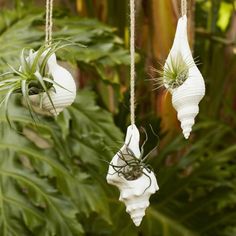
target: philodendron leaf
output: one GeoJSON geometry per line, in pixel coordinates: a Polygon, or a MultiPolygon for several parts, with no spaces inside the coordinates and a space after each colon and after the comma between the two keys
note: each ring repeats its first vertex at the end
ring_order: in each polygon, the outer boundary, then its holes
{"type": "Polygon", "coordinates": [[[4,10],[6,11],[1,11],[0,16],[1,21],[0,30],[1,31],[0,36],[0,71],[6,71],[8,66],[7,67],[6,62],[12,66],[19,65],[19,58],[20,52],[23,48],[31,46],[32,47],[36,47],[40,45],[40,39],[42,39],[44,33],[37,30],[30,25],[35,21],[41,19],[42,14],[35,14],[33,10],[29,15],[29,11],[27,14],[25,13],[19,15],[16,11],[10,11],[4,10]]]}
{"type": "Polygon", "coordinates": [[[64,197],[45,179],[40,178],[34,173],[28,170],[17,163],[17,157],[11,151],[7,150],[1,152],[2,156],[0,163],[0,174],[1,188],[0,192],[1,200],[1,214],[0,218],[1,222],[1,235],[7,236],[8,235],[22,235],[29,236],[33,234],[42,235],[66,235],[71,236],[78,235],[82,235],[82,229],[80,225],[76,220],[76,215],[77,211],[76,208],[68,198],[64,197]]]}
{"type": "MultiPolygon", "coordinates": [[[[106,193],[107,191],[104,179],[108,165],[104,160],[109,160],[114,153],[108,147],[118,143],[116,142],[122,139],[122,135],[118,128],[114,126],[111,114],[96,105],[94,93],[86,91],[80,91],[77,99],[71,108],[65,111],[66,116],[62,119],[55,120],[51,118],[47,119],[38,116],[38,120],[35,125],[25,107],[17,106],[17,99],[15,103],[10,103],[9,111],[14,115],[10,118],[17,126],[24,136],[4,126],[4,131],[0,143],[0,153],[10,149],[14,157],[13,166],[18,169],[13,173],[20,174],[20,178],[15,179],[16,186],[9,182],[9,188],[23,189],[22,198],[26,198],[32,206],[39,210],[42,214],[43,218],[48,220],[53,219],[58,222],[45,224],[43,230],[31,235],[53,235],[53,232],[60,231],[57,235],[71,235],[76,236],[81,234],[73,230],[80,227],[80,221],[76,221],[74,213],[78,214],[78,219],[92,216],[105,222],[111,223],[111,219],[108,201],[106,193]],[[63,207],[63,204],[70,206],[70,208],[63,207]],[[57,224],[61,224],[61,228],[58,228],[57,224]],[[70,216],[68,209],[73,213],[70,216]],[[68,227],[66,222],[71,222],[68,227]],[[69,232],[70,226],[73,233],[69,232]],[[84,124],[82,130],[80,124],[84,124]],[[57,213],[56,209],[62,210],[57,213]],[[22,173],[16,172],[20,170],[22,173]]],[[[28,221],[37,222],[31,224],[41,224],[40,220],[30,217],[29,213],[23,217],[28,221]]],[[[2,125],[6,122],[5,117],[1,114],[0,118],[2,125]]],[[[24,235],[27,235],[27,230],[31,231],[30,227],[26,225],[24,235]]],[[[0,164],[0,168],[5,169],[4,163],[0,164]]],[[[21,220],[17,218],[21,225],[24,225],[21,220]]],[[[6,169],[11,171],[11,167],[6,169]]],[[[19,214],[23,214],[21,210],[19,214]]]]}
{"type": "MultiPolygon", "coordinates": [[[[114,34],[114,28],[107,26],[96,20],[82,18],[73,16],[65,17],[55,14],[54,19],[54,40],[61,40],[66,43],[70,47],[57,51],[57,55],[60,59],[74,63],[80,63],[82,67],[93,68],[101,78],[111,83],[118,83],[113,76],[106,72],[111,67],[116,71],[116,65],[129,65],[129,55],[128,51],[124,49],[124,42],[114,34]],[[80,43],[86,46],[87,47],[81,47],[80,43]]],[[[8,70],[6,62],[16,68],[20,67],[19,56],[23,48],[30,48],[37,49],[44,44],[44,23],[42,13],[43,9],[30,9],[31,13],[22,8],[21,10],[21,14],[14,10],[8,11],[2,11],[0,15],[0,42],[4,42],[0,46],[0,71],[4,71],[8,70]]],[[[24,65],[25,65],[25,59],[21,57],[24,65]]]]}
{"type": "Polygon", "coordinates": [[[95,94],[91,92],[87,91],[78,91],[78,94],[76,100],[72,106],[68,108],[73,121],[72,125],[75,127],[72,131],[74,131],[80,134],[90,134],[94,133],[102,137],[104,141],[108,148],[114,148],[115,145],[118,149],[122,141],[122,137],[121,133],[119,129],[113,126],[112,116],[106,111],[98,107],[95,103],[95,94]]]}

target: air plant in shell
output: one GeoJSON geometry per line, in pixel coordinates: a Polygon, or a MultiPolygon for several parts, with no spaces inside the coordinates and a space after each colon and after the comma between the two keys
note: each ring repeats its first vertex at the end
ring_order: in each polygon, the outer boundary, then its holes
{"type": "Polygon", "coordinates": [[[108,173],[106,178],[108,183],[117,187],[120,191],[120,196],[119,200],[123,202],[126,206],[126,210],[130,215],[135,225],[138,226],[140,225],[146,209],[149,205],[149,199],[152,194],[156,192],[159,188],[157,184],[156,178],[153,172],[151,167],[145,163],[145,161],[149,155],[143,158],[143,147],[146,141],[143,143],[140,153],[139,144],[139,131],[135,125],[130,125],[127,130],[125,142],[123,146],[112,159],[109,165],[108,173]]]}
{"type": "MultiPolygon", "coordinates": [[[[49,46],[45,45],[39,48],[39,50],[35,51],[32,49],[23,49],[21,53],[20,60],[20,67],[16,69],[9,65],[11,71],[8,72],[1,75],[0,84],[0,91],[3,96],[1,101],[0,106],[4,106],[6,117],[9,123],[10,122],[8,110],[8,106],[10,98],[14,94],[21,94],[25,102],[30,113],[32,118],[34,118],[32,105],[33,101],[32,97],[37,96],[39,101],[39,106],[44,107],[44,103],[49,101],[51,108],[50,112],[53,113],[52,110],[54,110],[56,115],[58,114],[56,104],[57,102],[54,98],[57,90],[64,90],[66,94],[71,94],[71,100],[69,105],[72,103],[75,97],[76,88],[75,83],[70,73],[56,63],[56,59],[55,52],[70,44],[61,44],[61,42],[57,42],[49,46]],[[70,81],[66,81],[64,84],[60,82],[60,78],[66,75],[66,79],[68,79],[68,76],[70,81]],[[72,84],[68,90],[66,83],[72,84]],[[62,70],[63,73],[58,73],[58,69],[62,70]]],[[[59,93],[58,96],[61,97],[59,93]]]]}
{"type": "MultiPolygon", "coordinates": [[[[154,79],[155,83],[155,89],[157,89],[161,87],[164,87],[168,89],[168,90],[172,90],[179,87],[180,86],[188,79],[189,75],[189,70],[191,66],[196,65],[186,60],[185,60],[180,52],[177,52],[176,56],[174,58],[171,54],[169,60],[170,61],[166,61],[165,66],[161,65],[162,69],[161,70],[155,69],[154,68],[154,72],[159,73],[160,77],[154,79]]],[[[197,63],[196,60],[195,63],[197,63]]]]}
{"type": "Polygon", "coordinates": [[[177,112],[178,119],[181,123],[181,127],[185,138],[188,139],[193,126],[195,122],[195,118],[199,111],[199,103],[205,94],[205,85],[204,80],[193,58],[188,41],[187,28],[187,16],[185,15],[178,20],[177,28],[173,44],[162,71],[158,71],[162,77],[154,79],[158,87],[164,86],[172,95],[172,103],[177,112]]]}

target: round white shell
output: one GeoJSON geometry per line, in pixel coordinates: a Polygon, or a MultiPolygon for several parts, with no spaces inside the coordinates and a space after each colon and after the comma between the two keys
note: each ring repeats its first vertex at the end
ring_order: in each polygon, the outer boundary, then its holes
{"type": "MultiPolygon", "coordinates": [[[[57,64],[56,56],[54,52],[49,58],[47,62],[48,69],[50,74],[51,74],[55,83],[52,88],[48,91],[52,102],[50,100],[48,96],[45,91],[42,95],[41,95],[43,99],[42,102],[42,108],[46,111],[56,116],[57,115],[66,107],[70,105],[74,102],[76,95],[76,85],[74,80],[70,72],[61,66],[57,64]]],[[[37,52],[30,51],[30,53],[27,59],[27,61],[29,61],[33,62],[38,52],[36,51],[37,52]]],[[[34,102],[40,103],[40,99],[38,95],[32,95],[31,94],[30,99],[34,102]]],[[[43,58],[45,54],[49,51],[45,51],[42,55],[41,57],[43,58]]]]}
{"type": "Polygon", "coordinates": [[[53,106],[52,104],[45,92],[43,98],[43,108],[47,110],[54,115],[58,115],[65,107],[69,106],[74,102],[76,95],[76,85],[71,73],[61,66],[57,64],[56,58],[55,54],[52,54],[48,60],[47,64],[49,69],[49,71],[52,76],[55,83],[51,89],[50,88],[49,93],[53,103],[53,106]]]}
{"type": "MultiPolygon", "coordinates": [[[[126,212],[130,214],[131,218],[136,226],[140,225],[146,209],[149,205],[149,200],[150,196],[156,192],[159,188],[157,183],[156,178],[153,172],[149,172],[144,169],[144,174],[139,178],[135,180],[129,181],[117,173],[110,164],[107,176],[107,182],[112,185],[117,186],[120,192],[120,196],[119,200],[123,202],[126,206],[126,212]]],[[[119,151],[125,153],[127,146],[130,148],[137,158],[140,158],[139,140],[140,138],[139,132],[135,124],[128,127],[126,135],[125,144],[119,151]]],[[[113,158],[111,162],[112,165],[120,165],[120,159],[117,153],[113,158]]]]}
{"type": "Polygon", "coordinates": [[[205,94],[205,85],[204,80],[201,74],[194,61],[190,48],[188,41],[187,28],[187,18],[185,14],[184,16],[179,19],[173,45],[166,61],[165,67],[170,63],[172,59],[181,54],[183,59],[189,67],[189,76],[182,85],[177,88],[173,89],[168,88],[168,84],[164,86],[172,93],[172,103],[177,112],[178,118],[181,123],[181,127],[185,138],[188,139],[193,126],[195,122],[195,118],[199,111],[199,103],[205,94]]]}

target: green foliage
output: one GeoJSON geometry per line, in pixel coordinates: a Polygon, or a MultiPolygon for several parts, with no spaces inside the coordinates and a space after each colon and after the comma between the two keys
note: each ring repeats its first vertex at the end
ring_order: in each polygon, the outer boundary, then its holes
{"type": "Polygon", "coordinates": [[[92,175],[100,166],[100,170],[105,170],[102,160],[108,160],[113,153],[107,147],[114,145],[122,137],[120,132],[112,123],[111,116],[106,112],[102,110],[94,104],[94,96],[92,93],[80,90],[75,105],[59,117],[57,123],[52,119],[45,120],[40,119],[36,127],[26,112],[26,108],[20,107],[18,103],[14,104],[10,109],[15,111],[12,119],[17,125],[18,134],[15,130],[9,129],[5,124],[5,118],[1,117],[2,136],[0,145],[1,155],[1,166],[0,170],[1,182],[1,214],[0,218],[1,224],[1,235],[69,235],[81,235],[83,231],[82,227],[77,220],[76,214],[84,215],[88,217],[92,212],[96,212],[100,217],[109,222],[109,212],[105,193],[100,184],[93,181],[94,176],[92,175]],[[78,115],[84,118],[83,127],[79,121],[72,118],[78,115]],[[99,114],[100,117],[95,123],[93,118],[99,114]],[[114,132],[109,134],[110,129],[114,132]],[[64,137],[62,134],[63,129],[64,137]]]}
{"type": "MultiPolygon", "coordinates": [[[[79,47],[76,45],[72,47],[67,51],[63,50],[58,52],[58,57],[64,60],[79,64],[82,68],[84,67],[93,71],[103,79],[109,82],[118,83],[118,81],[113,79],[118,77],[116,76],[107,74],[106,71],[109,67],[115,67],[115,66],[129,63],[129,56],[127,52],[123,47],[123,43],[121,39],[114,35],[114,29],[103,24],[94,19],[85,19],[75,16],[68,17],[63,12],[59,11],[54,14],[54,26],[55,30],[53,36],[55,40],[68,39],[72,42],[82,44],[88,47],[79,47]]],[[[44,39],[44,24],[42,10],[32,9],[33,8],[27,9],[26,10],[16,11],[9,11],[5,10],[1,12],[0,19],[2,25],[0,25],[0,42],[2,42],[0,46],[0,71],[4,72],[6,68],[6,62],[12,66],[19,65],[19,57],[21,49],[26,48],[38,49],[43,43],[44,39]]]]}
{"type": "MultiPolygon", "coordinates": [[[[98,86],[91,82],[91,77],[101,78],[100,83],[101,91],[99,92],[103,101],[108,106],[109,102],[105,95],[107,91],[104,87],[108,84],[116,85],[114,97],[118,100],[121,96],[119,89],[120,76],[119,71],[122,65],[129,63],[129,56],[128,51],[124,49],[124,44],[122,40],[114,34],[115,29],[107,26],[94,19],[87,19],[69,15],[68,13],[57,8],[54,12],[54,27],[53,40],[58,41],[66,39],[75,44],[66,50],[61,50],[57,52],[58,59],[65,60],[79,66],[82,76],[84,72],[87,81],[92,83],[93,87],[98,86]],[[86,47],[78,47],[76,44],[83,44],[86,47]]],[[[6,62],[17,69],[20,65],[19,56],[23,48],[31,48],[36,50],[44,44],[44,9],[28,7],[28,0],[24,7],[17,10],[5,10],[0,12],[0,73],[7,71],[6,62]]]]}
{"type": "MultiPolygon", "coordinates": [[[[98,107],[95,102],[95,94],[86,90],[79,90],[76,101],[72,106],[64,111],[56,120],[40,116],[36,126],[15,94],[14,103],[10,103],[10,110],[16,130],[10,130],[1,112],[0,171],[0,234],[4,236],[52,235],[63,236],[91,235],[140,236],[190,236],[194,235],[209,236],[235,236],[236,200],[236,172],[235,157],[236,153],[235,138],[236,118],[233,104],[235,99],[235,84],[233,80],[235,64],[235,55],[231,55],[224,64],[223,56],[226,51],[225,33],[217,27],[219,17],[218,8],[220,1],[197,1],[196,10],[196,25],[209,31],[209,39],[197,32],[196,54],[200,56],[201,68],[207,83],[207,94],[201,105],[197,123],[189,142],[185,141],[181,135],[161,145],[156,153],[151,156],[149,162],[154,168],[160,188],[159,192],[151,197],[151,204],[140,228],[134,227],[122,203],[118,202],[118,191],[105,183],[105,176],[108,165],[104,160],[109,161],[113,155],[120,147],[123,136],[113,123],[111,114],[98,107]]],[[[67,48],[69,53],[62,51],[57,53],[60,58],[79,64],[80,68],[88,70],[107,82],[114,84],[119,82],[117,66],[128,63],[128,53],[123,48],[122,41],[114,35],[114,30],[94,20],[68,16],[58,11],[55,15],[55,36],[59,39],[64,37],[87,46],[86,48],[78,47],[67,48]],[[105,73],[111,68],[114,73],[105,73]]],[[[3,11],[0,23],[0,41],[6,44],[0,43],[0,70],[5,72],[6,62],[17,67],[20,50],[27,45],[35,49],[39,48],[43,41],[42,14],[35,10],[25,12],[3,11]]],[[[117,117],[120,127],[124,125],[127,115],[120,112],[117,117]]],[[[145,116],[137,122],[149,123],[150,115],[145,116]]],[[[156,139],[149,138],[148,146],[156,146],[156,139]]],[[[123,23],[124,15],[120,14],[123,23]]],[[[146,102],[140,98],[139,102],[146,102]]]]}
{"type": "MultiPolygon", "coordinates": [[[[109,160],[113,153],[108,147],[113,146],[122,139],[122,134],[114,125],[110,114],[96,106],[94,102],[94,96],[91,92],[80,91],[73,106],[59,116],[57,122],[52,119],[38,117],[37,125],[33,122],[17,96],[12,96],[14,103],[9,102],[10,93],[17,90],[14,86],[9,91],[6,106],[12,115],[11,119],[15,126],[15,130],[11,130],[6,124],[6,120],[2,114],[1,119],[1,141],[0,148],[2,158],[0,168],[1,186],[0,197],[1,201],[0,212],[1,235],[79,235],[83,235],[83,228],[79,222],[80,218],[86,218],[93,214],[98,218],[110,223],[109,211],[105,191],[102,187],[105,181],[94,185],[95,173],[105,173],[106,166],[102,160],[109,160]]],[[[91,48],[70,47],[69,52],[59,52],[59,58],[80,63],[88,68],[97,69],[93,64],[94,60],[100,68],[99,74],[108,67],[124,63],[128,53],[122,48],[122,42],[113,34],[113,30],[93,20],[87,20],[73,17],[62,20],[60,14],[58,22],[58,33],[54,33],[57,38],[68,38],[72,41],[86,44],[91,48]],[[76,55],[82,55],[79,59],[76,55]]],[[[6,62],[19,69],[19,57],[21,48],[30,47],[37,49],[43,43],[42,14],[33,9],[29,15],[27,11],[21,13],[14,11],[3,11],[1,16],[2,22],[0,40],[10,42],[0,46],[1,55],[0,62],[1,71],[9,70],[6,62]]],[[[26,57],[23,51],[22,59],[25,66],[18,70],[18,76],[22,78],[23,74],[29,74],[26,57]]],[[[101,174],[97,175],[97,179],[101,178],[101,174]]]]}
{"type": "MultiPolygon", "coordinates": [[[[147,213],[140,228],[136,229],[126,215],[123,216],[124,206],[118,205],[112,205],[114,228],[108,231],[108,235],[126,236],[148,235],[146,236],[171,235],[180,236],[184,235],[219,236],[228,235],[227,232],[235,229],[236,191],[235,183],[236,179],[235,172],[236,168],[234,159],[236,152],[236,147],[234,142],[229,143],[229,140],[235,140],[236,135],[232,131],[229,125],[224,124],[220,124],[216,121],[201,121],[195,128],[194,132],[196,136],[195,138],[205,136],[204,138],[195,139],[188,143],[183,139],[182,135],[172,140],[166,147],[159,150],[158,155],[152,158],[150,162],[154,169],[156,174],[160,189],[158,193],[151,198],[151,206],[147,209],[147,213]],[[219,140],[228,140],[227,142],[219,144],[219,140]]],[[[96,229],[85,229],[92,235],[107,235],[99,233],[104,226],[99,225],[96,229]]]]}

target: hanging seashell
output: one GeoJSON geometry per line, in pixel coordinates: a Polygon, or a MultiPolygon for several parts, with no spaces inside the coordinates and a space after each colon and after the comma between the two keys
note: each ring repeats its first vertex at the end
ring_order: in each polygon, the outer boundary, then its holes
{"type": "Polygon", "coordinates": [[[190,48],[188,41],[187,30],[187,16],[185,15],[179,19],[173,45],[164,66],[163,79],[164,86],[171,92],[172,96],[172,103],[177,112],[178,118],[181,123],[181,127],[185,138],[188,139],[193,126],[195,122],[195,118],[199,111],[199,103],[205,94],[205,85],[204,80],[201,74],[194,61],[190,48]]]}
{"type": "MultiPolygon", "coordinates": [[[[51,75],[54,82],[53,86],[48,91],[51,101],[50,100],[46,92],[41,94],[33,95],[29,96],[33,104],[33,106],[41,104],[43,110],[48,112],[56,116],[66,107],[72,104],[75,99],[76,95],[76,85],[74,80],[70,72],[58,64],[55,53],[52,53],[49,57],[47,61],[48,74],[51,75]]],[[[36,57],[37,57],[38,51],[34,52],[33,50],[29,50],[29,55],[26,60],[28,62],[32,65],[36,57]]],[[[40,57],[39,64],[40,64],[45,56],[50,53],[50,49],[46,49],[40,57]]],[[[34,73],[40,77],[42,77],[39,72],[40,65],[38,65],[37,71],[34,73]]],[[[21,71],[21,66],[20,69],[21,71]]]]}
{"type": "Polygon", "coordinates": [[[55,83],[51,89],[49,90],[49,94],[53,103],[53,105],[51,102],[49,98],[46,93],[43,96],[43,102],[42,107],[46,110],[47,110],[52,114],[56,116],[57,115],[66,107],[71,105],[74,101],[76,96],[76,85],[71,73],[61,66],[57,64],[56,57],[57,56],[53,53],[49,58],[47,63],[49,71],[55,83]]]}
{"type": "Polygon", "coordinates": [[[144,166],[141,170],[136,166],[135,170],[135,161],[141,161],[141,155],[139,145],[140,134],[136,126],[132,125],[128,127],[125,140],[125,143],[118,153],[114,156],[110,164],[107,176],[107,182],[112,185],[117,186],[120,192],[120,196],[119,200],[123,202],[126,206],[126,212],[130,214],[131,218],[136,226],[140,225],[146,209],[149,205],[149,200],[150,196],[156,192],[159,188],[154,173],[149,169],[144,166]],[[126,164],[126,162],[132,163],[132,166],[126,164]]]}

